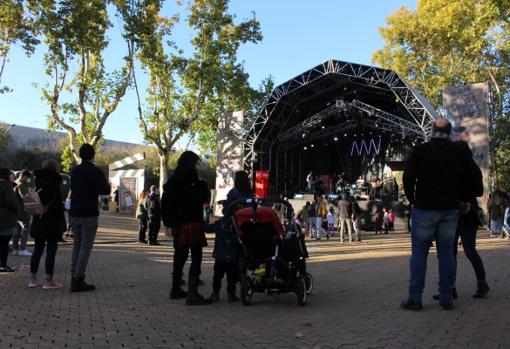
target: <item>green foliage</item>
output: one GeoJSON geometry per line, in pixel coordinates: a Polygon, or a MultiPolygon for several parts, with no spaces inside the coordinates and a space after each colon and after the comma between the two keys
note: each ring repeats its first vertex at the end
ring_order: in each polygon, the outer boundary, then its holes
{"type": "Polygon", "coordinates": [[[49,118],[51,129],[63,129],[69,134],[69,149],[77,162],[79,160],[77,150],[81,143],[89,143],[95,146],[99,144],[103,136],[102,131],[107,119],[115,110],[129,85],[132,59],[128,57],[121,68],[112,72],[106,71],[102,55],[109,42],[106,34],[111,25],[106,1],[100,0],[83,1],[79,0],[57,0],[40,1],[30,0],[29,7],[35,19],[34,28],[41,37],[47,50],[44,57],[45,69],[49,81],[42,90],[42,97],[50,107],[51,112],[49,118]]]}
{"type": "MultiPolygon", "coordinates": [[[[0,84],[5,66],[8,60],[8,54],[12,46],[17,43],[21,43],[27,55],[29,55],[33,52],[38,42],[33,33],[32,21],[25,11],[23,0],[1,0],[0,5],[0,84]]],[[[11,91],[8,87],[0,85],[0,94],[11,91]]]]}
{"type": "Polygon", "coordinates": [[[508,185],[508,179],[504,179],[510,171],[510,164],[507,159],[509,154],[508,118],[510,113],[510,0],[451,0],[446,2],[441,0],[419,0],[413,12],[404,6],[386,18],[387,27],[380,28],[380,33],[385,42],[385,46],[373,54],[373,62],[385,68],[393,69],[424,94],[436,109],[441,107],[443,89],[449,86],[489,81],[495,91],[496,112],[498,116],[493,127],[493,168],[495,172],[496,185],[508,185]]]}

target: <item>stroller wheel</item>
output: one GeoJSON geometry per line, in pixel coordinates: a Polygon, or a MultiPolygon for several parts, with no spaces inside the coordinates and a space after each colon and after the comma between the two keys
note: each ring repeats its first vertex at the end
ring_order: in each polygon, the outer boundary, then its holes
{"type": "Polygon", "coordinates": [[[246,306],[250,304],[251,304],[253,292],[252,286],[252,282],[249,276],[245,275],[241,275],[240,286],[240,296],[242,304],[246,306]]]}
{"type": "Polygon", "coordinates": [[[309,295],[312,293],[313,287],[313,277],[310,273],[306,273],[305,278],[306,290],[306,294],[309,295]]]}
{"type": "Polygon", "coordinates": [[[304,306],[306,304],[307,292],[306,284],[306,280],[305,276],[301,275],[296,279],[296,290],[295,290],[298,300],[298,302],[300,306],[304,306]]]}

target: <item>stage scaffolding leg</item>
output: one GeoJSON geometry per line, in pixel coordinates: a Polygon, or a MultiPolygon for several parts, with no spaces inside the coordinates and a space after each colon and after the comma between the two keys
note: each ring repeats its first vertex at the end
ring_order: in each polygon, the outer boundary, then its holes
{"type": "Polygon", "coordinates": [[[298,191],[301,191],[301,186],[302,168],[302,152],[300,152],[299,157],[299,163],[298,180],[298,191]]]}
{"type": "MultiPolygon", "coordinates": [[[[284,156],[284,179],[285,177],[286,179],[288,174],[287,163],[287,151],[285,151],[284,156]]],[[[287,180],[285,179],[284,182],[284,192],[287,193],[287,180]]]]}

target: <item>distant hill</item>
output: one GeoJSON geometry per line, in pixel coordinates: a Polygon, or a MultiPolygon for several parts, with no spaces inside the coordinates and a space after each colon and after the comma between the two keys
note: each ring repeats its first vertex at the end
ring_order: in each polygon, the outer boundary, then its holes
{"type": "MultiPolygon", "coordinates": [[[[49,131],[42,129],[24,126],[15,125],[9,129],[9,133],[11,136],[11,140],[9,144],[9,150],[13,150],[21,148],[28,148],[35,147],[53,151],[58,151],[60,147],[63,138],[67,137],[66,132],[49,131]]],[[[110,140],[106,140],[103,144],[103,148],[113,148],[117,149],[121,148],[127,150],[142,147],[146,145],[110,140]]],[[[4,129],[10,126],[4,123],[0,123],[0,124],[4,129]]]]}

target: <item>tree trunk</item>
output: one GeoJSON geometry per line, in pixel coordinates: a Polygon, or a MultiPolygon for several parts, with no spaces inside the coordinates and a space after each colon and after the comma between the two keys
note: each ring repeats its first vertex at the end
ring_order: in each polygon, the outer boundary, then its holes
{"type": "Polygon", "coordinates": [[[167,151],[161,151],[159,152],[160,162],[159,190],[161,195],[163,191],[163,185],[167,182],[168,178],[168,163],[169,159],[167,151]]]}

